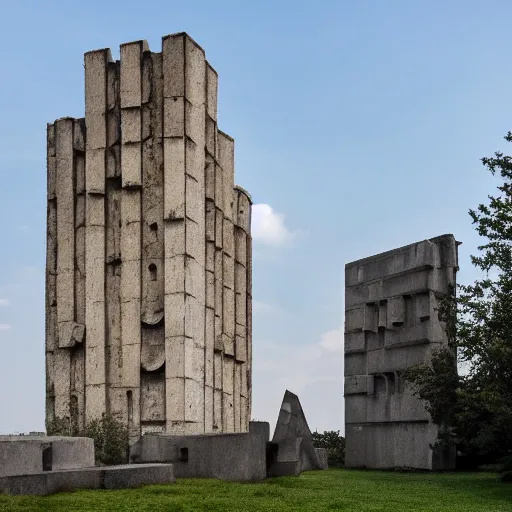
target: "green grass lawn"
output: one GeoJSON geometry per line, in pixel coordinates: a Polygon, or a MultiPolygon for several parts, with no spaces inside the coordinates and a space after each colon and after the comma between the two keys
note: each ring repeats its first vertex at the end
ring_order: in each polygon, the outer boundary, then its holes
{"type": "Polygon", "coordinates": [[[235,484],[212,480],[178,480],[176,484],[165,486],[150,486],[138,489],[111,491],[80,491],[44,497],[11,497],[0,495],[0,511],[46,511],[50,512],[93,511],[145,511],[149,512],[216,511],[352,511],[357,512],[376,511],[411,512],[415,511],[484,512],[512,511],[512,484],[498,483],[496,475],[487,473],[455,474],[441,474],[378,472],[333,469],[326,471],[307,472],[298,477],[287,477],[271,479],[259,484],[235,484]]]}

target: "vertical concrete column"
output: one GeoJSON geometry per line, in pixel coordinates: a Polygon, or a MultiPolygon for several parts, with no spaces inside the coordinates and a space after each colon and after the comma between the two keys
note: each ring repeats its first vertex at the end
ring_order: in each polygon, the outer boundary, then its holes
{"type": "Polygon", "coordinates": [[[141,144],[142,122],[141,114],[142,94],[142,55],[147,46],[146,41],[139,41],[121,45],[120,86],[121,118],[121,174],[122,182],[121,205],[121,281],[120,286],[122,353],[123,368],[122,373],[122,385],[126,394],[126,400],[128,416],[127,421],[130,437],[135,438],[140,434],[140,365],[141,343],[141,197],[142,175],[142,151],[141,144]]]}
{"type": "Polygon", "coordinates": [[[46,256],[46,282],[45,305],[45,337],[46,367],[46,422],[53,421],[55,417],[54,358],[57,347],[57,305],[56,286],[57,264],[57,214],[55,188],[56,161],[55,142],[55,124],[47,124],[47,233],[46,256]]]}
{"type": "Polygon", "coordinates": [[[223,172],[223,290],[223,322],[222,326],[223,332],[222,336],[224,353],[223,358],[223,432],[235,432],[235,407],[234,396],[235,374],[234,349],[235,327],[234,262],[234,189],[234,140],[226,134],[219,130],[217,135],[218,151],[218,159],[223,172]]]}
{"type": "MultiPolygon", "coordinates": [[[[223,416],[223,355],[224,351],[223,332],[223,289],[224,285],[223,272],[223,226],[224,216],[223,212],[224,204],[223,200],[224,194],[224,189],[223,170],[216,160],[214,169],[215,175],[215,240],[213,257],[214,261],[215,287],[215,328],[214,351],[214,430],[222,431],[224,423],[223,416]]],[[[218,153],[218,145],[216,141],[216,153],[218,153]]]]}
{"type": "Polygon", "coordinates": [[[107,411],[126,424],[128,412],[126,394],[122,381],[123,363],[121,321],[121,300],[120,296],[121,280],[121,203],[122,199],[121,166],[121,134],[120,67],[120,61],[108,62],[107,85],[107,120],[108,130],[107,137],[106,204],[106,295],[108,299],[106,303],[106,348],[107,370],[107,411]]]}
{"type": "Polygon", "coordinates": [[[204,430],[204,341],[205,319],[205,154],[205,63],[203,50],[185,34],[176,34],[163,38],[164,118],[164,211],[165,233],[165,327],[166,349],[166,411],[168,432],[185,433],[204,430]]]}
{"type": "Polygon", "coordinates": [[[143,56],[142,95],[142,167],[143,171],[142,206],[142,340],[141,363],[143,371],[141,378],[141,414],[142,430],[161,431],[165,430],[165,376],[164,367],[165,359],[164,288],[164,187],[163,156],[163,102],[162,53],[145,52],[143,56]]]}
{"type": "Polygon", "coordinates": [[[205,432],[213,432],[219,428],[215,420],[214,405],[214,370],[216,323],[216,277],[215,273],[216,217],[216,178],[215,174],[216,164],[216,145],[217,125],[216,121],[217,107],[217,86],[218,78],[216,73],[209,64],[205,61],[206,85],[205,140],[205,195],[206,199],[205,212],[206,245],[205,282],[206,298],[205,321],[205,386],[204,390],[205,414],[205,432]]]}
{"type": "Polygon", "coordinates": [[[70,417],[69,407],[71,391],[70,387],[71,379],[71,356],[69,348],[73,345],[70,333],[74,320],[74,204],[74,182],[73,175],[74,167],[73,142],[74,120],[69,117],[55,121],[55,151],[56,155],[55,180],[56,209],[57,217],[57,230],[56,294],[57,302],[57,325],[58,341],[54,356],[55,413],[57,417],[70,417]]]}
{"type": "MultiPolygon", "coordinates": [[[[250,228],[251,199],[247,192],[240,187],[235,187],[236,210],[235,223],[235,322],[235,354],[236,366],[235,383],[237,387],[235,391],[235,399],[240,401],[239,407],[240,411],[240,431],[248,430],[248,403],[247,374],[247,279],[247,245],[250,228]]],[[[236,415],[234,420],[238,425],[238,419],[236,415]]]]}
{"type": "Polygon", "coordinates": [[[85,367],[86,378],[85,397],[86,420],[100,417],[106,410],[105,312],[105,192],[107,125],[106,115],[107,107],[107,75],[108,63],[112,61],[109,49],[85,53],[85,120],[87,133],[86,146],[85,186],[86,194],[85,243],[85,289],[86,352],[85,367]]]}
{"type": "Polygon", "coordinates": [[[74,340],[76,344],[71,353],[71,408],[70,412],[74,426],[82,429],[85,425],[85,349],[83,341],[85,321],[85,292],[86,288],[85,275],[85,229],[86,211],[85,176],[85,118],[74,120],[74,183],[75,201],[74,205],[75,255],[74,278],[75,292],[75,331],[74,340]]]}
{"type": "Polygon", "coordinates": [[[246,384],[242,383],[242,390],[247,389],[247,430],[249,427],[249,422],[251,421],[252,401],[252,238],[250,234],[251,218],[249,220],[249,230],[247,236],[247,245],[246,243],[247,256],[247,321],[247,372],[242,375],[242,379],[246,379],[246,384]]]}

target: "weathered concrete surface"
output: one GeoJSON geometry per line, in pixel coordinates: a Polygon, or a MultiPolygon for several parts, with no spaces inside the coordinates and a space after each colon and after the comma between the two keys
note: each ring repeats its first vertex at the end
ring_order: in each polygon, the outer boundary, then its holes
{"type": "Polygon", "coordinates": [[[106,467],[96,467],[45,472],[23,475],[0,477],[0,493],[15,495],[46,495],[61,492],[67,492],[79,489],[120,489],[140,487],[144,485],[167,484],[174,483],[175,479],[172,464],[137,464],[106,467]]]}
{"type": "Polygon", "coordinates": [[[266,443],[270,441],[270,426],[268,422],[258,421],[250,421],[249,424],[249,432],[254,435],[259,435],[263,437],[266,443]]]}
{"type": "Polygon", "coordinates": [[[95,463],[93,439],[83,437],[35,436],[0,436],[0,477],[32,474],[52,470],[61,470],[92,467],[95,463]]]}
{"type": "Polygon", "coordinates": [[[322,468],[314,447],[310,430],[299,400],[296,395],[286,390],[281,407],[272,440],[272,444],[276,447],[274,451],[274,459],[270,465],[269,476],[277,476],[296,475],[303,471],[322,468]]]}
{"type": "Polygon", "coordinates": [[[185,33],[163,37],[161,53],[151,53],[145,40],[121,44],[120,61],[114,61],[108,48],[85,53],[85,119],[59,119],[47,127],[47,168],[48,184],[46,299],[46,330],[47,420],[69,416],[77,427],[107,411],[127,425],[132,443],[144,432],[183,434],[210,432],[247,432],[251,409],[252,316],[252,272],[250,226],[251,196],[235,185],[234,140],[217,127],[218,78],[200,46],[185,33]]]}
{"type": "Polygon", "coordinates": [[[345,385],[346,467],[388,468],[402,467],[424,469],[451,469],[454,462],[453,454],[434,453],[430,446],[436,440],[437,426],[432,424],[422,402],[413,395],[409,386],[401,377],[403,371],[414,365],[430,362],[433,351],[447,344],[447,336],[437,311],[437,297],[454,291],[456,272],[458,268],[457,243],[452,235],[444,235],[347,264],[345,274],[345,385]]]}
{"type": "Polygon", "coordinates": [[[328,469],[328,453],[327,449],[323,448],[315,448],[315,451],[318,459],[319,465],[319,469],[328,469]]]}
{"type": "Polygon", "coordinates": [[[157,435],[145,434],[132,450],[132,458],[136,450],[139,459],[142,463],[153,462],[168,462],[172,463],[176,477],[181,478],[216,478],[228,481],[259,481],[265,479],[267,474],[266,461],[266,439],[260,432],[256,433],[245,433],[209,434],[181,436],[157,435]]]}

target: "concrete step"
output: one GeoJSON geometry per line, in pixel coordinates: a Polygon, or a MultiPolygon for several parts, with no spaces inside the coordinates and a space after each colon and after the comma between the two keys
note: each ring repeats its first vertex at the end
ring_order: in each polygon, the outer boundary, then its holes
{"type": "Polygon", "coordinates": [[[114,489],[133,488],[146,485],[175,483],[175,479],[172,464],[131,464],[107,467],[96,467],[50,471],[24,475],[19,475],[0,478],[0,493],[15,495],[45,495],[79,489],[114,489]]]}

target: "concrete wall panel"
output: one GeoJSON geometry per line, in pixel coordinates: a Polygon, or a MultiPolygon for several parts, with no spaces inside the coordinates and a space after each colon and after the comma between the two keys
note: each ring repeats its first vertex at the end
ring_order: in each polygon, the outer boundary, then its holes
{"type": "Polygon", "coordinates": [[[428,363],[431,359],[433,351],[447,344],[447,336],[435,310],[435,293],[445,293],[454,285],[457,266],[457,243],[451,234],[438,237],[346,265],[345,377],[346,463],[348,467],[388,468],[401,467],[428,469],[452,468],[453,457],[434,457],[430,445],[435,439],[438,426],[432,424],[424,405],[412,392],[409,386],[403,379],[403,371],[415,365],[428,363]]]}

